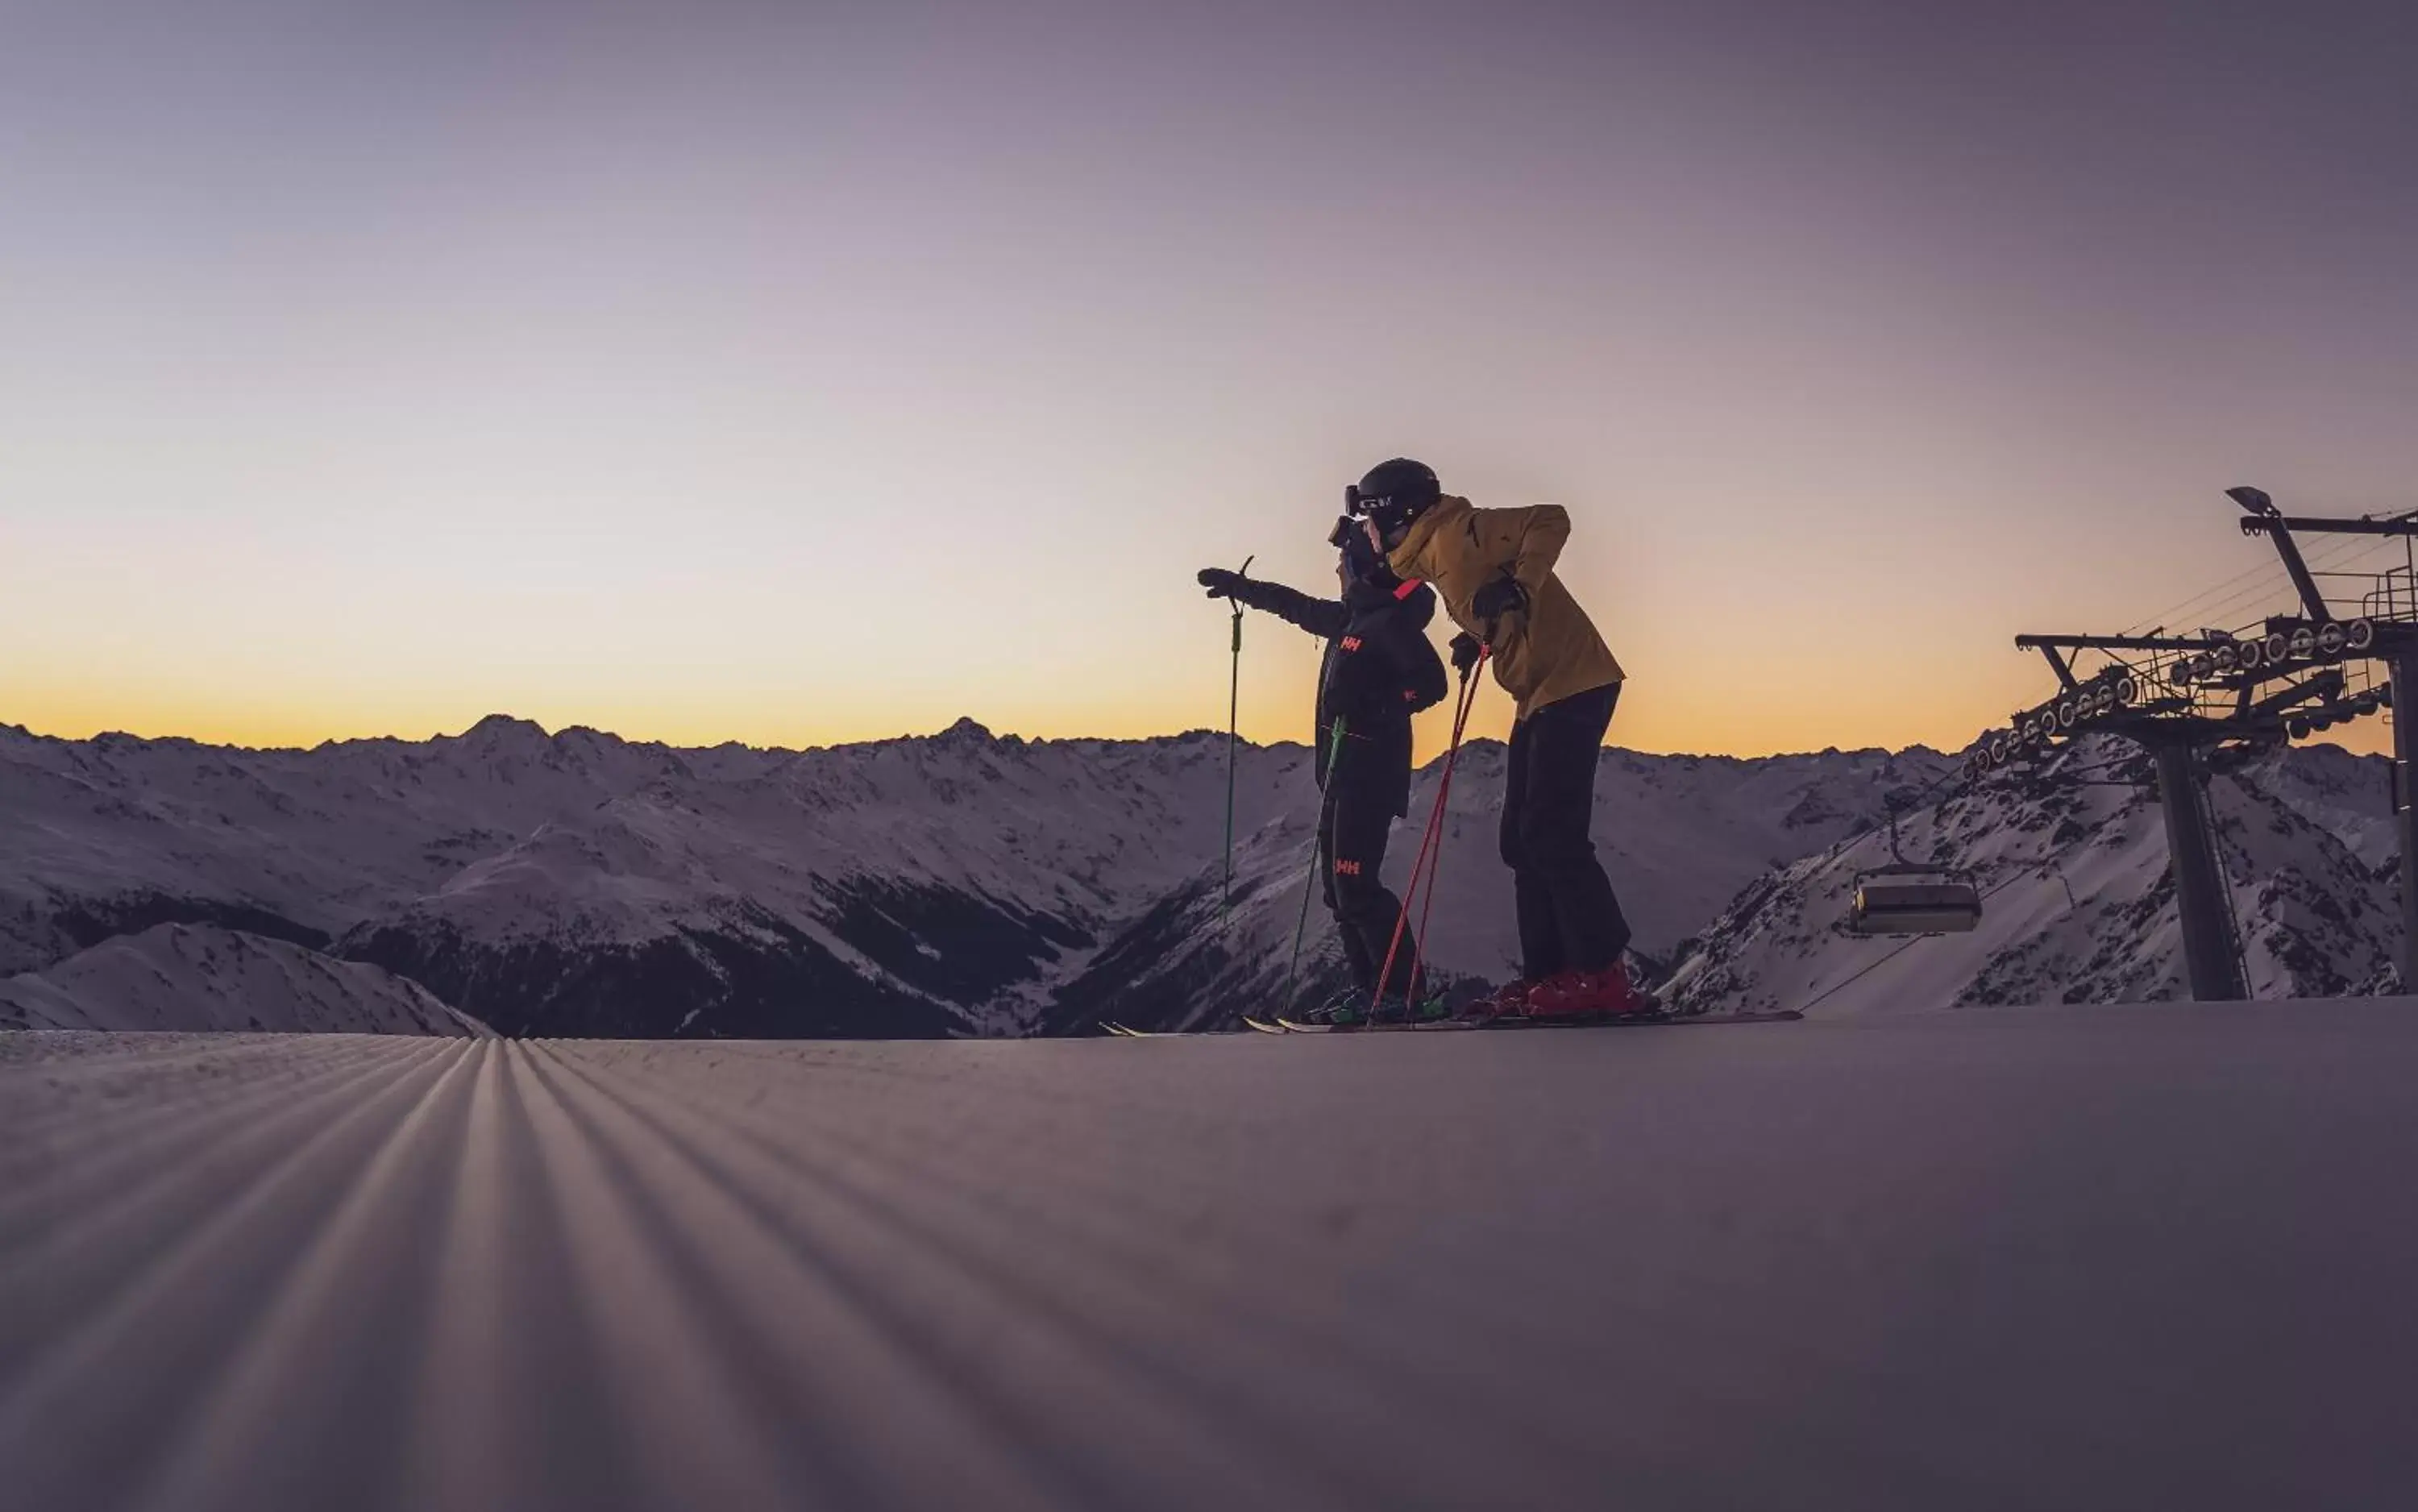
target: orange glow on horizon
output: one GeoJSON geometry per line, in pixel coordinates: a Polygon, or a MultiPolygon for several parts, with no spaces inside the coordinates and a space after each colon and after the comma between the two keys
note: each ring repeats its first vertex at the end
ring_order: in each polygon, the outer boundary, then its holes
{"type": "MultiPolygon", "coordinates": [[[[728,706],[630,697],[587,702],[543,699],[494,702],[434,695],[390,706],[314,707],[263,699],[228,706],[150,689],[143,696],[0,681],[0,720],[54,739],[84,740],[108,731],[249,748],[310,748],[324,742],[391,737],[410,741],[460,733],[491,713],[531,720],[552,732],[581,725],[636,741],[698,748],[734,742],[770,748],[803,749],[933,733],[969,717],[996,733],[1034,740],[1148,738],[1225,726],[1223,699],[1091,704],[1072,699],[1037,709],[1004,710],[926,699],[906,708],[844,710],[804,698],[728,706]]],[[[1607,743],[1649,754],[1756,756],[1842,748],[1959,750],[1988,727],[1982,709],[1897,710],[1880,702],[1849,709],[1811,699],[1733,710],[1641,683],[1632,676],[1607,743]]],[[[1240,733],[1254,744],[1305,743],[1309,736],[1310,678],[1288,674],[1247,680],[1240,733]]],[[[1502,741],[1510,733],[1510,699],[1492,684],[1478,696],[1467,736],[1502,741]]],[[[2390,753],[2389,713],[2332,733],[2326,740],[2360,754],[2390,753]]],[[[1449,702],[1417,720],[1417,759],[1423,763],[1442,752],[1449,737],[1449,702]]]]}

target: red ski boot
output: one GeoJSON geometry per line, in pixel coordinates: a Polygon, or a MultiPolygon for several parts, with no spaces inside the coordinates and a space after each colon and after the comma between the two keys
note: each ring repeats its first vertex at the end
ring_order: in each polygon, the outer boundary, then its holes
{"type": "Polygon", "coordinates": [[[1528,1015],[1538,1018],[1625,1017],[1652,1014],[1660,1010],[1655,1000],[1639,993],[1630,983],[1622,963],[1616,961],[1600,972],[1564,972],[1538,985],[1528,994],[1528,1015]]]}

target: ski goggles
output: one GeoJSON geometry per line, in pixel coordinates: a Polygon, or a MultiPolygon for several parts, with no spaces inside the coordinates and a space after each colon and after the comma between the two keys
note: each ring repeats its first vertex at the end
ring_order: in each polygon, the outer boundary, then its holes
{"type": "Polygon", "coordinates": [[[1407,523],[1416,510],[1411,500],[1398,500],[1394,495],[1375,495],[1363,492],[1356,483],[1343,485],[1347,517],[1374,521],[1381,530],[1390,531],[1407,523]]]}

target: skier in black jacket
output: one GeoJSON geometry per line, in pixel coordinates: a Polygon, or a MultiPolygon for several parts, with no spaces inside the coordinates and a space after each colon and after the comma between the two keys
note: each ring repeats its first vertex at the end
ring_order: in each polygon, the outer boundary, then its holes
{"type": "MultiPolygon", "coordinates": [[[[1314,774],[1324,794],[1319,834],[1326,904],[1336,920],[1353,989],[1330,1000],[1320,1016],[1346,1022],[1369,1013],[1400,914],[1400,901],[1384,885],[1380,875],[1392,822],[1408,809],[1412,756],[1411,715],[1442,701],[1448,690],[1444,666],[1425,633],[1437,601],[1427,585],[1397,579],[1356,522],[1345,518],[1329,540],[1339,547],[1340,600],[1318,600],[1288,587],[1214,568],[1197,573],[1208,592],[1278,616],[1326,641],[1317,694],[1314,774]]],[[[1410,985],[1412,951],[1404,946],[1385,985],[1379,1016],[1401,1014],[1410,985]]]]}

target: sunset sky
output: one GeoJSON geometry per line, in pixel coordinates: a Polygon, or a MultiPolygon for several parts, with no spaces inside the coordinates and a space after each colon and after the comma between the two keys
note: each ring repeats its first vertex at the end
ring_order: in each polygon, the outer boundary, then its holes
{"type": "MultiPolygon", "coordinates": [[[[458,730],[490,710],[677,741],[803,744],[935,729],[962,714],[1024,735],[1140,735],[1223,723],[1226,616],[1190,583],[1203,564],[1331,587],[1326,533],[1346,481],[1405,452],[1481,505],[1564,503],[1576,527],[1562,570],[1632,675],[1612,739],[1641,749],[1746,753],[1912,741],[1954,747],[2049,687],[2017,631],[2121,629],[2273,559],[2220,490],[2253,481],[2302,513],[2418,507],[2418,7],[1927,3],[1554,5],[716,3],[32,3],[0,13],[0,720],[66,736],[113,728],[258,743],[458,730]]],[[[1242,727],[1261,740],[1306,735],[1316,646],[1262,617],[1247,627],[1242,727]]],[[[2253,574],[2227,622],[2288,604],[2253,574]]],[[[1494,691],[1477,723],[1500,734],[1510,700],[1494,691]]]]}

